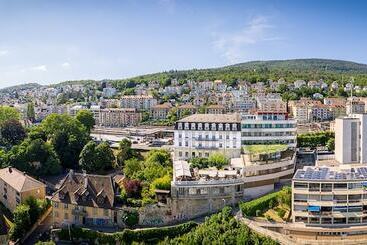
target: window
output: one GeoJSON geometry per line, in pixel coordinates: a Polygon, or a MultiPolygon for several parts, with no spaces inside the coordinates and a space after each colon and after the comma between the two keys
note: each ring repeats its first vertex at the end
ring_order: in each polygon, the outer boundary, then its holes
{"type": "Polygon", "coordinates": [[[308,188],[308,184],[306,183],[299,182],[295,182],[294,184],[294,188],[297,189],[307,189],[308,188]]]}
{"type": "Polygon", "coordinates": [[[97,215],[98,213],[98,208],[93,208],[93,215],[97,215]]]}
{"type": "Polygon", "coordinates": [[[109,216],[109,210],[108,209],[104,209],[104,216],[109,216]]]}
{"type": "Polygon", "coordinates": [[[179,134],[179,138],[182,138],[182,134],[179,134]]]}
{"type": "Polygon", "coordinates": [[[69,219],[68,214],[69,213],[64,213],[64,219],[69,219]]]}
{"type": "Polygon", "coordinates": [[[55,217],[59,217],[59,213],[56,211],[54,211],[54,215],[55,217]]]}
{"type": "Polygon", "coordinates": [[[68,209],[68,204],[65,203],[64,205],[64,209],[68,209]]]}
{"type": "Polygon", "coordinates": [[[53,206],[56,208],[58,208],[58,206],[59,206],[57,202],[56,203],[55,201],[53,206]]]}

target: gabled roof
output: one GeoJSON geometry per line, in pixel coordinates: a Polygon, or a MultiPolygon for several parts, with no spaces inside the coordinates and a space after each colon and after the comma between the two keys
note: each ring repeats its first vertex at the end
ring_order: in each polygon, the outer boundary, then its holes
{"type": "Polygon", "coordinates": [[[0,178],[10,186],[19,192],[23,192],[26,191],[46,187],[44,186],[46,185],[39,181],[20,171],[13,167],[5,167],[7,168],[0,169],[0,178]]]}
{"type": "Polygon", "coordinates": [[[112,208],[114,204],[114,199],[115,191],[113,185],[112,176],[94,175],[82,173],[75,173],[71,170],[68,174],[63,181],[59,190],[55,192],[51,200],[60,202],[64,203],[68,203],[77,205],[95,207],[108,208],[112,208]]]}

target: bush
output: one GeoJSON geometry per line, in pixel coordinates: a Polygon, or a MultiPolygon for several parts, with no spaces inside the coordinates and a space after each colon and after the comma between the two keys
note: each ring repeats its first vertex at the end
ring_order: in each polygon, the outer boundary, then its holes
{"type": "MultiPolygon", "coordinates": [[[[185,234],[192,230],[197,224],[193,222],[189,222],[174,226],[155,228],[144,229],[138,230],[124,229],[124,231],[111,234],[108,234],[84,228],[73,227],[70,229],[70,233],[73,240],[87,240],[91,244],[97,244],[97,242],[100,244],[117,244],[119,240],[120,244],[130,244],[136,242],[143,242],[154,241],[156,242],[164,240],[167,237],[171,238],[185,234]]],[[[66,228],[62,229],[58,232],[58,236],[60,240],[70,241],[69,230],[66,228]]]]}
{"type": "Polygon", "coordinates": [[[217,167],[215,168],[220,169],[224,166],[227,165],[229,160],[222,154],[220,153],[213,153],[213,154],[209,156],[208,161],[210,167],[217,167]]]}
{"type": "Polygon", "coordinates": [[[124,223],[125,224],[129,227],[132,227],[138,224],[139,220],[139,213],[135,210],[130,210],[132,211],[127,211],[123,214],[122,219],[124,223]]]}
{"type": "Polygon", "coordinates": [[[202,169],[207,168],[209,167],[209,163],[207,158],[203,158],[196,157],[192,158],[190,162],[190,166],[191,168],[195,168],[202,169]]]}
{"type": "Polygon", "coordinates": [[[291,188],[289,187],[284,187],[283,189],[277,192],[271,193],[257,199],[248,202],[242,203],[240,203],[240,208],[244,216],[259,216],[257,212],[258,209],[262,213],[269,209],[271,203],[273,207],[279,205],[277,204],[282,204],[287,206],[290,207],[291,203],[291,188]]]}

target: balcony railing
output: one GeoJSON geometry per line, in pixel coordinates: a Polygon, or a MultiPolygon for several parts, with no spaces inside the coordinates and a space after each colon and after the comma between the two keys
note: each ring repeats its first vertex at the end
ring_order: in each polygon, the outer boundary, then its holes
{"type": "Polygon", "coordinates": [[[87,216],[87,212],[84,210],[77,209],[73,209],[72,212],[73,215],[83,216],[87,216]]]}

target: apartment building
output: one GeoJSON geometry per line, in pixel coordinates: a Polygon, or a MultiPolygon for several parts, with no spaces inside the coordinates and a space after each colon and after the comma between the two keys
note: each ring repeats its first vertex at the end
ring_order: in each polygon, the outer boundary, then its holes
{"type": "MultiPolygon", "coordinates": [[[[324,227],[327,228],[350,227],[367,224],[367,207],[365,204],[367,201],[366,186],[367,188],[367,167],[360,165],[341,165],[333,167],[320,166],[312,167],[305,167],[297,171],[293,178],[292,183],[293,196],[292,197],[292,221],[296,224],[302,224],[308,226],[324,227]]],[[[315,232],[331,232],[334,230],[319,230],[315,232]]]]}
{"type": "Polygon", "coordinates": [[[0,188],[3,193],[0,197],[0,202],[11,211],[13,212],[18,205],[25,202],[25,200],[31,196],[38,199],[45,199],[46,191],[46,186],[41,182],[20,171],[15,168],[11,167],[7,167],[0,170],[0,188]]]}
{"type": "Polygon", "coordinates": [[[365,102],[358,99],[352,98],[352,99],[347,101],[346,104],[346,111],[347,115],[352,114],[358,114],[365,113],[365,102]]]}
{"type": "Polygon", "coordinates": [[[335,119],[335,132],[337,132],[335,135],[335,158],[338,162],[343,164],[348,163],[367,163],[367,114],[353,114],[347,117],[339,118],[335,119]]]}
{"type": "Polygon", "coordinates": [[[93,114],[95,120],[95,124],[98,126],[103,127],[120,127],[135,126],[139,124],[142,118],[141,112],[137,112],[137,110],[133,108],[107,108],[103,109],[97,108],[91,108],[90,110],[93,114]]]}
{"type": "Polygon", "coordinates": [[[174,153],[175,159],[188,159],[194,157],[207,157],[214,152],[221,152],[228,157],[239,157],[241,150],[241,135],[240,118],[238,114],[224,114],[220,116],[216,114],[194,114],[177,121],[175,125],[174,136],[174,153]]]}
{"type": "Polygon", "coordinates": [[[165,103],[161,104],[158,104],[153,106],[151,110],[151,115],[150,115],[154,120],[158,120],[167,119],[167,116],[169,112],[172,108],[172,105],[169,103],[165,103]]]}
{"type": "Polygon", "coordinates": [[[206,107],[205,112],[208,114],[224,114],[226,112],[226,108],[222,105],[210,105],[206,107]]]}
{"type": "Polygon", "coordinates": [[[120,102],[121,106],[119,107],[124,108],[134,108],[140,110],[150,110],[153,106],[157,104],[157,99],[153,98],[153,96],[147,95],[129,95],[127,96],[122,96],[120,102]]]}
{"type": "Polygon", "coordinates": [[[284,112],[264,112],[258,111],[253,114],[245,114],[241,115],[241,140],[242,145],[267,144],[286,144],[292,148],[296,147],[296,137],[297,125],[296,120],[288,118],[288,113],[284,112]]]}

